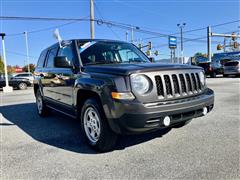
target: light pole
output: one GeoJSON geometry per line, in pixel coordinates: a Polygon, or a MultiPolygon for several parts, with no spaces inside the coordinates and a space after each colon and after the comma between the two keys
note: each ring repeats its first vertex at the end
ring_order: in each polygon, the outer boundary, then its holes
{"type": "Polygon", "coordinates": [[[132,26],[131,29],[131,43],[135,42],[134,41],[134,29],[139,30],[140,28],[141,27],[136,27],[132,26]]]}
{"type": "Polygon", "coordinates": [[[13,90],[13,88],[9,86],[9,82],[8,78],[7,67],[6,57],[5,48],[4,37],[7,35],[4,33],[0,33],[0,35],[2,39],[2,46],[3,56],[4,66],[5,76],[5,80],[6,84],[4,88],[3,86],[3,92],[12,92],[13,90]]]}
{"type": "Polygon", "coordinates": [[[183,63],[183,29],[186,25],[186,23],[182,23],[184,24],[178,24],[176,25],[180,28],[181,38],[181,63],[183,63]]]}
{"type": "Polygon", "coordinates": [[[28,39],[27,31],[25,31],[24,34],[25,36],[26,48],[27,62],[26,60],[27,63],[28,73],[30,73],[29,58],[29,52],[28,39]]]}
{"type": "Polygon", "coordinates": [[[90,0],[90,29],[91,39],[94,39],[95,37],[94,30],[95,32],[94,25],[94,0],[90,0]]]}

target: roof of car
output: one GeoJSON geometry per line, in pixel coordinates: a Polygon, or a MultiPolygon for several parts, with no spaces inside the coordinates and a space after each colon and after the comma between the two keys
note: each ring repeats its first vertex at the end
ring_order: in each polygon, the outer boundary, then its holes
{"type": "MultiPolygon", "coordinates": [[[[70,39],[68,40],[63,40],[63,42],[71,41],[78,40],[76,41],[89,42],[115,42],[124,43],[128,43],[125,41],[116,40],[104,39],[70,39]]],[[[44,50],[55,47],[56,45],[57,47],[59,43],[55,43],[53,44],[47,48],[45,49],[44,50]]]]}

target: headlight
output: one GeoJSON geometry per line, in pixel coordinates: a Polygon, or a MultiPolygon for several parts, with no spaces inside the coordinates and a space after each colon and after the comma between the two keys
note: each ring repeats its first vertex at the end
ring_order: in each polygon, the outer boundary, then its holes
{"type": "Polygon", "coordinates": [[[203,72],[201,71],[199,74],[200,81],[203,86],[205,86],[205,80],[206,82],[205,77],[205,76],[203,72]]]}
{"type": "Polygon", "coordinates": [[[142,75],[132,75],[131,78],[131,82],[133,90],[137,93],[141,95],[142,95],[148,92],[150,88],[150,84],[149,80],[146,76],[142,75]]]}

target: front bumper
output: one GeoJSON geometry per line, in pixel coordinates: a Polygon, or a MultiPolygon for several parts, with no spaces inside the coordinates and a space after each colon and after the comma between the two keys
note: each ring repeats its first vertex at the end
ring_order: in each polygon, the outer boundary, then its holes
{"type": "Polygon", "coordinates": [[[170,127],[184,121],[194,118],[198,117],[203,116],[203,108],[206,107],[209,113],[212,109],[214,104],[214,93],[211,89],[207,89],[203,94],[193,97],[182,99],[177,100],[143,104],[143,103],[129,101],[125,101],[114,102],[111,108],[111,118],[108,113],[107,117],[110,126],[113,131],[119,134],[124,134],[141,133],[155,130],[163,128],[166,128],[163,123],[164,117],[169,116],[171,120],[170,127]]]}

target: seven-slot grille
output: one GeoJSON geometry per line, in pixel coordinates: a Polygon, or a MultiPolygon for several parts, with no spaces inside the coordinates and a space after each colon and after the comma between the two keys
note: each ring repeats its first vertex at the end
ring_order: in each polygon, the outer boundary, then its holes
{"type": "Polygon", "coordinates": [[[157,94],[158,96],[162,96],[164,98],[169,98],[182,96],[196,94],[200,93],[203,89],[204,88],[201,84],[199,74],[197,73],[181,73],[179,74],[165,75],[159,76],[161,75],[156,75],[155,77],[155,81],[157,90],[157,94]]]}

